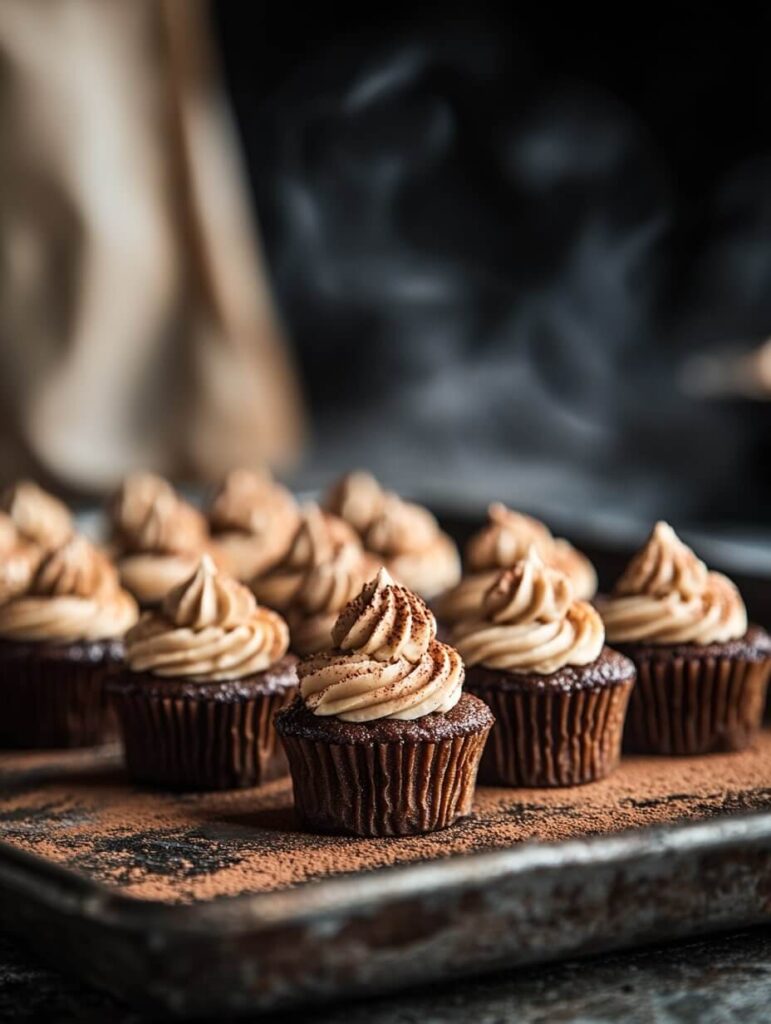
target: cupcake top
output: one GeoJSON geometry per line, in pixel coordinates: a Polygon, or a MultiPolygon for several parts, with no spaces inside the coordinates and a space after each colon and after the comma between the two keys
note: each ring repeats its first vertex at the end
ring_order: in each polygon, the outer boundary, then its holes
{"type": "Polygon", "coordinates": [[[43,551],[49,551],[62,545],[75,531],[71,515],[66,505],[31,481],[22,480],[7,488],[0,499],[0,509],[10,517],[22,539],[35,544],[43,551]]]}
{"type": "Polygon", "coordinates": [[[405,587],[395,583],[386,569],[382,569],[342,611],[332,630],[333,649],[304,659],[298,666],[301,693],[307,707],[317,716],[334,716],[344,721],[365,722],[380,719],[413,720],[434,712],[447,713],[460,700],[464,675],[463,663],[456,650],[436,640],[436,625],[433,615],[422,600],[405,587]]]}
{"type": "Polygon", "coordinates": [[[113,544],[117,554],[117,564],[122,582],[144,606],[159,603],[169,590],[188,576],[194,569],[201,555],[210,545],[206,520],[199,511],[180,497],[169,482],[153,473],[134,473],[126,478],[111,503],[109,511],[113,544]]]}
{"type": "Polygon", "coordinates": [[[284,556],[298,527],[300,516],[299,509],[292,493],[271,479],[269,475],[245,469],[235,469],[228,474],[214,498],[209,513],[209,522],[230,571],[240,579],[249,580],[261,573],[284,556]]]}
{"type": "Polygon", "coordinates": [[[644,546],[633,558],[617,582],[610,596],[602,600],[600,607],[609,640],[613,642],[642,642],[654,644],[696,643],[705,645],[724,642],[744,636],[747,630],[747,613],[738,589],[728,578],[719,573],[710,571],[688,546],[683,543],[669,525],[660,521],[655,526],[644,546]]]}
{"type": "Polygon", "coordinates": [[[105,555],[83,537],[76,535],[43,558],[26,591],[0,607],[0,636],[17,641],[71,643],[119,638],[136,622],[138,613],[134,599],[120,587],[116,570],[105,555]]]}
{"type": "Polygon", "coordinates": [[[203,555],[192,575],[168,593],[158,611],[146,613],[126,637],[126,660],[131,670],[161,677],[181,678],[200,683],[240,679],[268,669],[286,654],[289,636],[287,625],[277,613],[258,605],[249,588],[218,570],[209,555],[203,555]]]}
{"type": "Polygon", "coordinates": [[[361,550],[361,545],[355,533],[343,520],[322,510],[317,504],[310,502],[301,507],[299,522],[289,546],[282,558],[266,572],[253,580],[251,586],[259,601],[282,612],[290,607],[307,573],[313,568],[332,561],[344,546],[352,546],[361,550]]]}
{"type": "Polygon", "coordinates": [[[331,632],[338,616],[345,607],[360,591],[363,585],[379,568],[375,559],[355,543],[348,543],[341,546],[329,561],[311,566],[302,578],[287,611],[292,648],[297,654],[306,655],[330,648],[332,644],[331,632]]]}
{"type": "Polygon", "coordinates": [[[28,588],[41,558],[42,553],[38,545],[26,541],[21,537],[10,516],[0,511],[0,605],[28,588]]]}
{"type": "Polygon", "coordinates": [[[456,545],[448,535],[442,532],[436,519],[428,509],[383,489],[371,474],[359,470],[343,477],[332,486],[325,499],[325,507],[343,518],[358,532],[366,549],[386,565],[393,576],[411,589],[428,599],[454,585],[460,577],[460,561],[456,545]]]}
{"type": "Polygon", "coordinates": [[[502,569],[510,568],[526,556],[530,548],[534,547],[547,566],[563,571],[571,581],[575,595],[581,599],[590,599],[596,591],[597,577],[591,562],[567,541],[553,536],[545,524],[534,518],[512,510],[501,503],[492,503],[488,509],[488,523],[468,541],[465,551],[465,566],[466,574],[457,586],[443,594],[438,603],[438,613],[441,619],[452,623],[468,617],[478,609],[485,594],[502,569]]]}
{"type": "Polygon", "coordinates": [[[564,572],[544,565],[535,545],[531,545],[526,556],[512,568],[502,571],[484,594],[475,613],[457,624],[453,633],[454,640],[466,663],[509,672],[548,675],[566,666],[583,666],[594,662],[602,652],[605,638],[602,620],[592,605],[575,597],[572,583],[564,572]]]}

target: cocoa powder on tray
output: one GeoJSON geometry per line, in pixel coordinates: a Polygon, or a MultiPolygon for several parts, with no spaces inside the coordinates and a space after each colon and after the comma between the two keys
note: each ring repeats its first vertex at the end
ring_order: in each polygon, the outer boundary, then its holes
{"type": "Polygon", "coordinates": [[[281,889],[326,877],[504,847],[521,842],[550,842],[771,807],[771,731],[765,731],[749,752],[693,758],[627,758],[609,779],[582,787],[550,790],[479,788],[473,817],[445,831],[420,837],[376,840],[306,834],[299,829],[293,817],[290,781],[282,780],[258,789],[208,794],[185,794],[153,791],[131,785],[123,775],[117,751],[0,754],[0,839],[76,870],[136,898],[180,903],[281,889]]]}

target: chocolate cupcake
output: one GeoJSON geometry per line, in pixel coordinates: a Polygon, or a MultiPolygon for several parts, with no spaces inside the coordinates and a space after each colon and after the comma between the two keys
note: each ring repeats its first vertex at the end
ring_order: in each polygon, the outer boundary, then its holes
{"type": "Polygon", "coordinates": [[[644,546],[618,580],[611,595],[598,602],[610,641],[636,663],[638,682],[631,699],[624,743],[628,751],[655,754],[696,754],[745,749],[761,725],[771,661],[771,637],[759,626],[748,626],[745,606],[735,585],[723,575],[709,571],[666,523],[658,522],[644,546]]]}
{"type": "Polygon", "coordinates": [[[359,534],[365,549],[382,562],[397,580],[427,600],[455,585],[460,578],[460,558],[454,541],[440,529],[438,522],[429,510],[420,505],[405,501],[395,494],[382,489],[373,476],[363,472],[355,472],[347,475],[332,486],[325,499],[325,507],[346,520],[359,534]]]}
{"type": "Polygon", "coordinates": [[[223,556],[223,566],[230,574],[243,581],[249,581],[265,572],[280,561],[286,555],[299,526],[300,514],[298,506],[292,493],[271,479],[269,475],[245,469],[236,469],[228,474],[214,498],[209,511],[209,520],[212,536],[223,556]]]}
{"type": "Polygon", "coordinates": [[[464,668],[458,652],[436,640],[436,623],[422,599],[395,583],[384,568],[340,614],[332,633],[334,648],[299,662],[300,697],[276,717],[276,728],[287,751],[294,788],[296,812],[305,827],[314,831],[351,833],[369,836],[410,835],[442,829],[471,812],[478,762],[493,719],[487,706],[462,691],[464,668]]]}
{"type": "Polygon", "coordinates": [[[136,621],[138,613],[134,600],[120,588],[116,571],[107,558],[82,537],[75,536],[43,559],[26,590],[0,606],[0,685],[3,691],[3,712],[0,716],[0,747],[47,748],[88,746],[105,741],[114,735],[114,722],[108,706],[104,684],[120,667],[123,652],[122,635],[136,621]]]}
{"type": "Polygon", "coordinates": [[[602,619],[589,603],[575,599],[571,582],[562,571],[546,567],[533,546],[524,559],[500,574],[482,598],[476,614],[457,623],[452,636],[468,667],[467,689],[488,703],[497,719],[482,759],[479,779],[486,784],[529,787],[567,786],[592,782],[609,774],[619,760],[624,719],[635,676],[633,663],[605,646],[602,619]]]}
{"type": "Polygon", "coordinates": [[[510,568],[526,556],[529,549],[533,546],[546,566],[562,571],[570,580],[576,597],[582,600],[590,600],[596,592],[597,575],[589,559],[564,539],[554,537],[546,526],[537,519],[511,510],[501,503],[494,503],[489,506],[487,524],[468,541],[464,554],[464,576],[458,584],[440,596],[435,606],[440,621],[449,625],[474,615],[481,605],[484,595],[496,579],[501,570],[510,568]]]}
{"type": "Polygon", "coordinates": [[[157,606],[171,589],[190,576],[205,551],[213,554],[206,521],[200,512],[180,497],[169,482],[151,473],[139,472],[127,477],[112,500],[108,511],[111,531],[111,546],[123,586],[133,594],[144,609],[157,606]]]}
{"type": "Polygon", "coordinates": [[[285,621],[275,612],[259,606],[248,588],[217,570],[209,555],[204,555],[193,575],[168,593],[159,611],[146,613],[126,637],[126,669],[111,686],[120,723],[129,774],[138,781],[170,787],[213,790],[255,786],[286,773],[286,762],[272,726],[273,717],[296,693],[295,658],[287,655],[288,631],[285,621]]]}

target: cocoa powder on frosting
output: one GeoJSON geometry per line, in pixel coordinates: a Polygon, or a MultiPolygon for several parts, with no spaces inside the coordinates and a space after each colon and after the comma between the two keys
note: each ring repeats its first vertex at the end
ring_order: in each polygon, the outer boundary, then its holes
{"type": "Polygon", "coordinates": [[[440,833],[397,839],[364,839],[317,835],[300,832],[293,816],[290,781],[278,780],[259,789],[203,794],[183,794],[145,790],[127,784],[116,750],[0,754],[0,839],[67,866],[138,899],[185,903],[241,894],[273,891],[331,876],[508,847],[519,842],[551,842],[675,822],[702,820],[717,815],[771,808],[771,730],[766,730],[746,753],[677,759],[626,757],[615,774],[599,782],[568,790],[478,788],[474,816],[440,833]]]}

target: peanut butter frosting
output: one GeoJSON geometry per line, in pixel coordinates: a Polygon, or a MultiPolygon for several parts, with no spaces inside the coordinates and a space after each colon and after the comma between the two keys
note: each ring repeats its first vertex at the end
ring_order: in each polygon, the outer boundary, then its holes
{"type": "Polygon", "coordinates": [[[261,574],[285,555],[298,528],[300,517],[299,508],[291,492],[271,479],[269,475],[245,469],[235,469],[228,474],[214,498],[209,513],[210,526],[230,572],[241,580],[248,581],[261,574]]]}
{"type": "Polygon", "coordinates": [[[458,585],[442,594],[437,604],[437,612],[441,620],[451,623],[467,618],[481,605],[484,595],[497,578],[502,569],[510,568],[526,556],[531,546],[535,547],[546,565],[564,572],[572,582],[575,595],[580,599],[590,599],[596,591],[597,577],[591,562],[566,540],[554,537],[546,526],[537,519],[512,510],[501,503],[492,503],[488,509],[488,522],[479,532],[470,538],[465,549],[465,574],[458,585]]]}
{"type": "Polygon", "coordinates": [[[362,550],[356,534],[343,520],[322,510],[317,504],[310,502],[301,507],[298,526],[287,551],[278,563],[252,581],[251,586],[259,602],[284,613],[291,606],[306,575],[311,569],[333,560],[342,547],[352,545],[362,550]]]}
{"type": "Polygon", "coordinates": [[[0,607],[0,636],[9,640],[69,643],[119,638],[137,621],[138,611],[133,598],[120,587],[116,570],[105,555],[82,537],[75,535],[43,559],[26,591],[0,607]]]}
{"type": "Polygon", "coordinates": [[[405,587],[395,583],[386,569],[382,569],[341,612],[331,633],[335,649],[304,659],[298,667],[301,693],[308,708],[320,716],[334,716],[344,721],[365,722],[383,718],[413,720],[434,712],[447,713],[460,699],[464,675],[463,663],[457,651],[436,640],[436,625],[433,615],[422,600],[405,587]]]}
{"type": "Polygon", "coordinates": [[[21,537],[12,520],[7,514],[0,512],[0,604],[4,603],[27,589],[43,554],[38,545],[26,541],[21,537]]]}
{"type": "Polygon", "coordinates": [[[551,674],[566,666],[584,666],[599,658],[604,645],[604,628],[599,614],[589,603],[576,599],[571,581],[562,571],[545,566],[533,543],[525,558],[510,569],[502,570],[485,594],[475,616],[457,623],[453,633],[454,641],[466,663],[516,673],[551,674]]]}
{"type": "Polygon", "coordinates": [[[302,579],[287,612],[292,648],[297,654],[306,655],[330,648],[332,644],[332,629],[340,613],[379,568],[375,559],[360,548],[359,544],[347,543],[340,548],[330,561],[311,567],[302,579]]]}
{"type": "Polygon", "coordinates": [[[38,545],[45,552],[61,546],[74,532],[72,517],[65,504],[29,480],[21,480],[5,490],[0,501],[0,510],[4,511],[12,520],[21,538],[38,545]]]}
{"type": "Polygon", "coordinates": [[[655,526],[645,545],[634,557],[615,585],[612,595],[599,603],[610,642],[643,642],[655,644],[695,643],[700,644],[720,643],[741,637],[747,632],[747,613],[738,589],[726,576],[709,570],[667,523],[659,521],[655,526]]]}
{"type": "Polygon", "coordinates": [[[126,637],[126,661],[134,672],[148,672],[159,677],[182,678],[201,683],[240,679],[268,669],[283,657],[288,649],[289,633],[285,622],[277,613],[258,605],[251,591],[241,583],[219,571],[210,556],[204,554],[192,575],[167,595],[159,611],[146,613],[126,637]]]}

